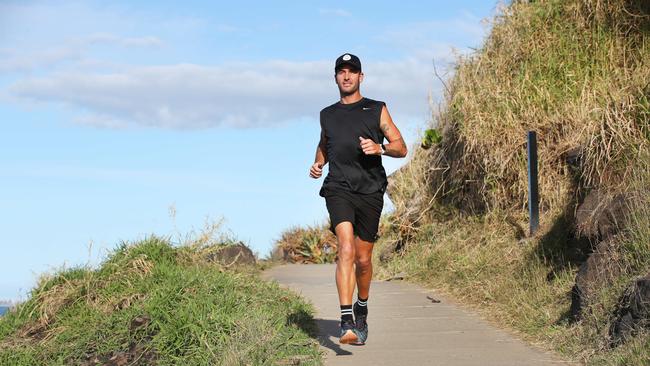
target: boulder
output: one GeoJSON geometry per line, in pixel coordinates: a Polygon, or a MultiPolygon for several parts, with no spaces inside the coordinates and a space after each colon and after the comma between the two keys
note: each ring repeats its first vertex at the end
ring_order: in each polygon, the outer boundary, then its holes
{"type": "Polygon", "coordinates": [[[576,215],[576,231],[579,236],[586,237],[592,242],[598,242],[607,238],[617,233],[621,227],[625,226],[626,217],[628,213],[627,198],[622,194],[611,195],[596,189],[590,192],[585,198],[581,205],[577,208],[576,215]]]}
{"type": "Polygon", "coordinates": [[[619,344],[629,337],[637,333],[638,331],[650,329],[650,274],[645,276],[634,281],[621,297],[610,328],[610,337],[613,345],[619,344]]]}
{"type": "Polygon", "coordinates": [[[610,285],[614,279],[621,271],[619,264],[618,238],[614,236],[598,244],[594,251],[580,267],[576,277],[575,284],[572,290],[571,316],[575,320],[580,319],[589,306],[593,304],[594,296],[603,288],[610,285]]]}
{"type": "Polygon", "coordinates": [[[562,154],[562,156],[567,165],[573,169],[579,169],[584,159],[584,149],[580,146],[575,146],[562,154]]]}
{"type": "Polygon", "coordinates": [[[400,249],[399,246],[400,243],[399,240],[391,240],[391,241],[385,244],[381,249],[379,253],[379,258],[380,262],[385,263],[389,262],[400,249]]]}
{"type": "Polygon", "coordinates": [[[251,265],[256,263],[256,258],[250,248],[249,248],[241,242],[233,245],[228,245],[221,248],[208,254],[207,261],[215,261],[225,265],[251,265]]]}

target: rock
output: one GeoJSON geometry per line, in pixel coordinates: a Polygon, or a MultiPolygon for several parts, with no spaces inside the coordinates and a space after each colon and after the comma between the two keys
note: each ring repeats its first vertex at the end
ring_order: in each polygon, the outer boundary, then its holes
{"type": "Polygon", "coordinates": [[[393,281],[399,281],[404,280],[407,275],[407,274],[403,272],[399,272],[401,273],[398,273],[385,280],[386,281],[388,282],[393,281]]]}
{"type": "Polygon", "coordinates": [[[380,262],[385,263],[389,262],[393,257],[398,250],[398,244],[399,244],[398,240],[392,240],[384,245],[381,249],[379,256],[380,262]]]}
{"type": "Polygon", "coordinates": [[[515,239],[520,240],[525,239],[527,235],[526,236],[526,232],[524,229],[515,218],[508,214],[505,218],[505,222],[509,224],[513,229],[515,232],[515,239]]]}
{"type": "Polygon", "coordinates": [[[650,274],[636,280],[624,293],[619,300],[618,306],[610,330],[610,337],[614,346],[621,343],[631,336],[642,330],[646,330],[650,329],[650,274]]]}
{"type": "Polygon", "coordinates": [[[207,261],[215,261],[228,266],[233,265],[251,265],[256,263],[256,259],[254,254],[247,246],[240,242],[236,244],[226,246],[216,251],[208,253],[207,261]]]}
{"type": "Polygon", "coordinates": [[[138,316],[131,321],[129,330],[133,331],[141,327],[145,327],[151,322],[151,318],[147,315],[141,315],[143,316],[138,316]]]}
{"type": "Polygon", "coordinates": [[[624,227],[628,211],[628,207],[626,197],[622,194],[608,195],[597,189],[591,191],[585,198],[583,202],[578,208],[576,212],[576,231],[579,236],[586,237],[592,242],[597,242],[607,238],[617,233],[620,227],[624,227]]]}
{"type": "Polygon", "coordinates": [[[610,238],[598,244],[595,250],[580,267],[576,277],[575,285],[572,290],[571,316],[575,320],[580,319],[585,311],[593,303],[594,297],[600,290],[606,286],[610,285],[613,280],[620,272],[620,268],[618,264],[618,237],[610,237],[610,238]]]}
{"type": "Polygon", "coordinates": [[[567,165],[573,169],[579,169],[584,159],[584,149],[580,146],[575,146],[562,154],[562,158],[563,157],[567,165]]]}
{"type": "Polygon", "coordinates": [[[110,358],[106,364],[108,366],[122,366],[127,365],[129,361],[128,357],[126,353],[117,353],[117,354],[110,358]]]}
{"type": "Polygon", "coordinates": [[[438,299],[428,295],[425,297],[433,303],[441,303],[441,300],[438,299]]]}

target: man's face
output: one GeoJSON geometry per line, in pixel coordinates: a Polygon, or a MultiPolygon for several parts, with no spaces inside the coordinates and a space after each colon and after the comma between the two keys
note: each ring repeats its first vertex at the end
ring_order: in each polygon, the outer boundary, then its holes
{"type": "Polygon", "coordinates": [[[335,75],[335,80],[342,96],[353,94],[359,90],[359,86],[363,79],[363,73],[356,69],[350,66],[343,66],[339,68],[335,75]]]}

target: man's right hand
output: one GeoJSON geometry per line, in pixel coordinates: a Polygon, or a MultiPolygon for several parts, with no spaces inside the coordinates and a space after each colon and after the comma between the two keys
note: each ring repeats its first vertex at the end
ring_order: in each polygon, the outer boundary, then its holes
{"type": "Polygon", "coordinates": [[[322,175],[322,171],[323,163],[317,162],[311,166],[309,176],[312,178],[317,179],[321,177],[322,175]]]}

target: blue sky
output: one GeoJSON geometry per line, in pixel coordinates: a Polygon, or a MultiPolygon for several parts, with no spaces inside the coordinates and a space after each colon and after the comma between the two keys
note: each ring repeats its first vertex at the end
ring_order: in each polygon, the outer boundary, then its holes
{"type": "MultiPolygon", "coordinates": [[[[318,112],[339,99],[333,79],[333,61],[347,51],[360,56],[365,72],[362,95],[385,101],[410,146],[430,121],[429,98],[440,100],[441,87],[433,75],[433,60],[448,77],[455,56],[479,47],[489,27],[485,21],[495,13],[496,1],[419,2],[251,1],[223,2],[122,1],[0,2],[0,207],[1,254],[0,259],[0,299],[23,298],[41,274],[61,267],[98,262],[122,240],[132,241],[153,233],[177,237],[202,227],[206,221],[224,220],[223,227],[264,257],[283,230],[294,226],[324,223],[328,215],[318,190],[323,181],[307,178],[319,133],[318,112]]],[[[389,174],[407,161],[384,158],[389,174]]]]}

